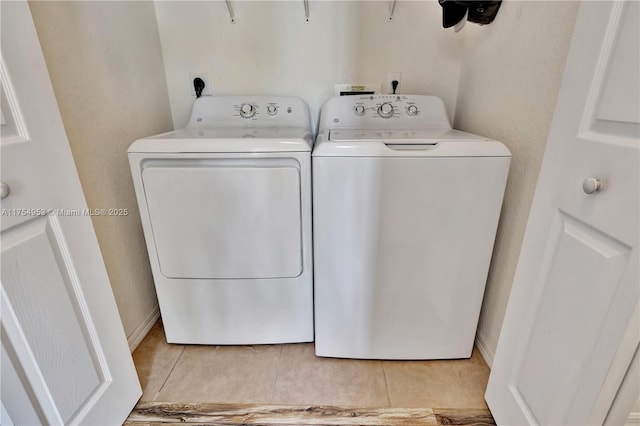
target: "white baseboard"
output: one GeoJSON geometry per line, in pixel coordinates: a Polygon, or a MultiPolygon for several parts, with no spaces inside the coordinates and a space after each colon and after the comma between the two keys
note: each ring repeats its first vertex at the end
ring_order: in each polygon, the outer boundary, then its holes
{"type": "Polygon", "coordinates": [[[127,338],[130,350],[132,353],[144,338],[152,327],[157,321],[160,316],[160,312],[158,304],[156,305],[149,314],[135,329],[127,338]]]}
{"type": "Polygon", "coordinates": [[[628,420],[626,421],[625,426],[639,426],[640,424],[640,412],[631,412],[629,416],[628,420]]]}
{"type": "Polygon", "coordinates": [[[477,332],[476,336],[475,343],[482,357],[485,361],[487,365],[491,368],[495,355],[494,350],[489,347],[482,333],[477,332]]]}

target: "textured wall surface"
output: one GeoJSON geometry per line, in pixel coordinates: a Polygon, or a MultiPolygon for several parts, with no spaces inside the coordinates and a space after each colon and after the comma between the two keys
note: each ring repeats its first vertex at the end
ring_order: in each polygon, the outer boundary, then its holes
{"type": "Polygon", "coordinates": [[[127,159],[127,148],[135,139],[173,129],[172,124],[158,32],[153,2],[30,2],[31,9],[65,127],[89,208],[125,208],[129,210],[128,216],[112,217],[93,217],[93,222],[127,336],[131,340],[155,309],[157,303],[127,159]]]}
{"type": "Polygon", "coordinates": [[[505,0],[493,24],[481,27],[467,24],[465,28],[465,49],[457,101],[455,127],[499,140],[508,146],[513,156],[508,184],[478,330],[478,337],[492,357],[496,347],[507,303],[541,163],[549,131],[579,4],[572,1],[527,1],[505,0]]]}
{"type": "Polygon", "coordinates": [[[452,117],[455,107],[463,42],[462,35],[441,28],[441,9],[436,1],[397,2],[394,22],[388,20],[389,3],[365,1],[309,1],[311,21],[305,24],[303,3],[299,1],[244,1],[232,2],[237,20],[231,25],[225,2],[158,1],[156,7],[174,124],[177,129],[186,125],[194,98],[190,94],[189,73],[209,73],[214,94],[271,94],[300,96],[310,105],[312,120],[316,123],[321,105],[334,94],[334,83],[365,83],[386,84],[389,71],[402,71],[402,89],[403,93],[434,94],[443,98],[452,117]]]}

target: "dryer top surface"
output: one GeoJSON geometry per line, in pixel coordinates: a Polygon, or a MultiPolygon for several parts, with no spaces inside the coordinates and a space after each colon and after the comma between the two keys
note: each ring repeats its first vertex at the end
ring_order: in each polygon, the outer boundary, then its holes
{"type": "Polygon", "coordinates": [[[128,149],[128,153],[193,153],[197,152],[220,153],[298,152],[310,152],[312,147],[312,137],[309,129],[295,128],[187,128],[137,140],[128,149]]]}

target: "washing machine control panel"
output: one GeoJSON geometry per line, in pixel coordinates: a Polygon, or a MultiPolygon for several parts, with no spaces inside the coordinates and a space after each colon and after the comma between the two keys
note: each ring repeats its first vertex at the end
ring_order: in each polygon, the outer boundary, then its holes
{"type": "Polygon", "coordinates": [[[418,128],[434,126],[443,127],[450,127],[449,120],[442,100],[434,96],[416,95],[355,95],[331,98],[323,109],[320,127],[337,128],[343,127],[362,128],[418,128]]]}
{"type": "Polygon", "coordinates": [[[395,95],[380,95],[376,96],[370,96],[358,97],[355,101],[353,107],[353,113],[357,116],[371,115],[371,116],[385,119],[398,118],[404,115],[413,116],[419,115],[420,111],[420,107],[407,96],[395,95]]]}
{"type": "Polygon", "coordinates": [[[236,127],[256,126],[277,127],[308,127],[310,120],[308,105],[301,99],[296,97],[280,96],[203,96],[196,100],[188,127],[207,127],[211,126],[236,127]]]}

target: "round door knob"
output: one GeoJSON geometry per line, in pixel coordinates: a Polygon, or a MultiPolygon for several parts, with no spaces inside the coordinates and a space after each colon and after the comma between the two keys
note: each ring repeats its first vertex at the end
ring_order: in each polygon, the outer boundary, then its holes
{"type": "Polygon", "coordinates": [[[11,191],[10,187],[7,183],[3,182],[1,182],[0,185],[0,199],[4,199],[8,197],[10,195],[11,191]]]}
{"type": "Polygon", "coordinates": [[[387,102],[388,103],[383,103],[378,109],[378,115],[383,118],[388,118],[392,117],[394,113],[394,109],[392,105],[391,104],[387,102]]]}
{"type": "Polygon", "coordinates": [[[602,181],[593,177],[587,177],[583,182],[583,191],[587,194],[592,194],[595,192],[599,191],[602,187],[602,181]]]}
{"type": "Polygon", "coordinates": [[[354,109],[356,115],[361,116],[365,114],[365,107],[362,105],[357,105],[354,109]]]}
{"type": "Polygon", "coordinates": [[[254,116],[256,112],[256,111],[253,105],[246,103],[241,105],[240,110],[240,115],[244,118],[250,118],[254,116]]]}

